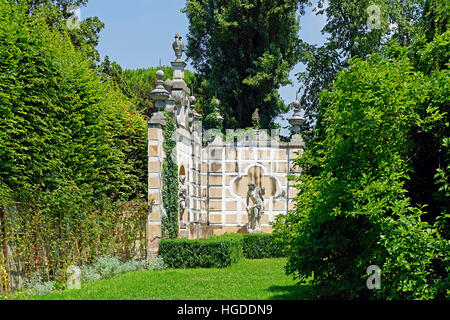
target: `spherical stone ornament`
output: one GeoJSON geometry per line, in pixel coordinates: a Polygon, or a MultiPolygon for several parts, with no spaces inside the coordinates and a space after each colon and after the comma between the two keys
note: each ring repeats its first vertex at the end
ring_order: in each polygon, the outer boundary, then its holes
{"type": "Polygon", "coordinates": [[[156,72],[156,76],[158,80],[163,80],[165,74],[164,73],[161,69],[156,72]]]}

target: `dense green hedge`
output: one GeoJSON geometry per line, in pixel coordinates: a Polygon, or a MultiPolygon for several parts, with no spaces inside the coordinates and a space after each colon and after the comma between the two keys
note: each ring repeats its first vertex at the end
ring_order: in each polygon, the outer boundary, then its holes
{"type": "Polygon", "coordinates": [[[276,246],[273,238],[272,234],[245,234],[242,239],[243,243],[243,253],[245,258],[251,259],[274,258],[283,257],[281,249],[276,246]]]}
{"type": "Polygon", "coordinates": [[[0,218],[7,228],[0,228],[0,242],[13,244],[16,261],[21,261],[23,277],[30,277],[37,271],[48,280],[65,281],[67,266],[89,263],[99,255],[120,253],[127,242],[135,244],[128,237],[130,230],[143,229],[141,221],[143,211],[145,221],[147,208],[139,204],[139,213],[130,218],[124,212],[130,208],[121,204],[145,198],[147,182],[147,123],[129,99],[120,92],[110,80],[105,79],[94,66],[86,47],[74,47],[66,30],[47,25],[45,12],[29,14],[28,1],[0,0],[0,218]]]}
{"type": "Polygon", "coordinates": [[[221,236],[215,236],[209,239],[190,240],[184,239],[180,239],[162,240],[160,244],[160,253],[168,266],[174,268],[203,268],[226,267],[238,261],[243,257],[250,259],[257,259],[282,257],[282,251],[275,244],[272,234],[226,234],[221,236]]]}
{"type": "Polygon", "coordinates": [[[175,239],[162,240],[160,244],[160,254],[163,258],[167,266],[173,268],[219,268],[226,267],[238,261],[242,258],[242,242],[237,239],[227,238],[220,239],[203,239],[197,240],[175,239]]]}

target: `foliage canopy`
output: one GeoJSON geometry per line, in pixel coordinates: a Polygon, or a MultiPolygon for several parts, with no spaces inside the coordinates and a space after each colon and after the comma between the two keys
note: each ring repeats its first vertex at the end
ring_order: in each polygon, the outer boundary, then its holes
{"type": "Polygon", "coordinates": [[[252,115],[257,107],[260,111],[262,127],[269,128],[278,114],[287,109],[278,93],[280,86],[290,84],[289,73],[299,60],[299,51],[301,42],[298,35],[299,29],[299,20],[297,15],[299,7],[303,8],[302,1],[294,0],[243,0],[235,1],[213,0],[188,0],[184,10],[190,22],[187,47],[187,54],[202,79],[201,86],[208,101],[213,97],[218,98],[221,102],[220,112],[225,119],[224,128],[243,128],[252,126],[252,115]]]}
{"type": "MultiPolygon", "coordinates": [[[[449,45],[449,31],[441,26],[429,41],[424,33],[416,35],[416,40],[408,47],[391,44],[385,55],[374,54],[365,58],[351,58],[348,67],[339,72],[330,90],[322,93],[319,98],[320,108],[315,137],[304,157],[295,161],[306,170],[297,180],[300,193],[296,199],[297,209],[285,217],[279,217],[275,225],[275,233],[278,239],[286,244],[286,251],[289,256],[287,272],[305,280],[312,275],[320,295],[350,298],[417,299],[448,298],[449,278],[449,195],[448,191],[449,159],[449,45]],[[372,293],[366,286],[366,270],[371,264],[381,267],[382,288],[372,293]]],[[[430,15],[425,11],[422,19],[427,19],[430,15]]],[[[441,18],[432,21],[449,21],[441,18]]]]}

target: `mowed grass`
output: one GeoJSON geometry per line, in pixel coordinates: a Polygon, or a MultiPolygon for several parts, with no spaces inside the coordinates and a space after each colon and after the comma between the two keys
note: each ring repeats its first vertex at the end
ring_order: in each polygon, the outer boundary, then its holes
{"type": "Polygon", "coordinates": [[[67,290],[53,293],[46,296],[36,297],[32,299],[47,300],[277,300],[284,299],[293,300],[310,299],[310,288],[308,284],[296,285],[292,278],[285,275],[284,271],[285,259],[263,259],[261,260],[243,260],[232,266],[222,269],[170,269],[163,271],[141,271],[129,273],[110,279],[84,284],[80,290],[67,290]]]}

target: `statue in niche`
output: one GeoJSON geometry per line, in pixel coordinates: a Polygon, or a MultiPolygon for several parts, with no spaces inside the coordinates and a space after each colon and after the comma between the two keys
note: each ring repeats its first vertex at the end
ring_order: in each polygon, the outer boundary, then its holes
{"type": "Polygon", "coordinates": [[[261,233],[261,219],[264,214],[264,200],[263,196],[265,195],[265,188],[257,188],[253,182],[248,185],[249,189],[247,195],[247,211],[249,219],[248,228],[249,233],[261,233]],[[250,200],[252,200],[253,205],[250,205],[250,200]]]}
{"type": "Polygon", "coordinates": [[[180,215],[180,222],[181,228],[184,228],[186,224],[183,220],[184,214],[186,207],[186,203],[187,191],[185,183],[186,179],[186,175],[181,175],[179,178],[179,189],[178,191],[179,195],[180,215]]]}

